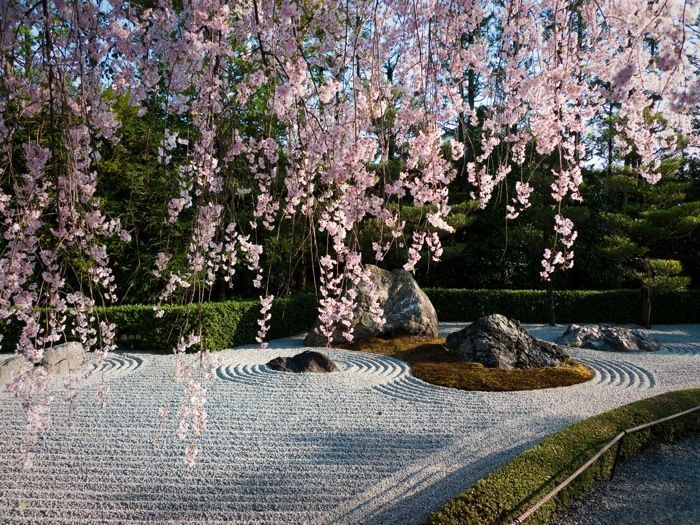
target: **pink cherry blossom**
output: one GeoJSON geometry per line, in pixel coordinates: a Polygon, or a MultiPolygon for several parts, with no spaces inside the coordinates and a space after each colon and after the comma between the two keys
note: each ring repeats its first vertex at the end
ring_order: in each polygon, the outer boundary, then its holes
{"type": "MultiPolygon", "coordinates": [[[[97,308],[117,299],[107,238],[128,242],[129,233],[102,211],[95,169],[108,144],[121,140],[114,102],[125,96],[142,116],[151,108],[163,117],[153,156],[166,173],[174,173],[165,229],[178,234],[189,227],[185,253],[171,255],[185,265],[170,264],[170,255],[159,254],[153,269],[164,285],[155,311],[162,315],[164,304],[205,302],[218,278],[231,285],[245,267],[261,297],[260,344],[267,334],[271,306],[264,239],[290,222],[308,230],[318,276],[321,329],[330,341],[337,328],[350,340],[358,286],[371,287],[356,232],[368,223],[381,229],[372,246],[375,260],[382,261],[392,247],[408,247],[405,268],[414,271],[424,253],[438,261],[442,253],[441,236],[451,232],[449,188],[461,176],[482,209],[514,183],[515,193],[506,204],[506,216],[512,220],[528,208],[534,189],[523,176],[529,151],[553,161],[546,169],[553,180],[541,197],[555,206],[552,244],[542,254],[542,279],[572,266],[577,232],[564,210],[581,199],[587,135],[596,134],[607,103],[616,105],[616,149],[639,156],[639,175],[652,184],[660,179],[661,158],[678,155],[684,143],[700,146],[692,121],[700,110],[699,85],[691,62],[697,41],[689,29],[699,16],[697,2],[637,2],[606,0],[565,3],[549,0],[491,2],[433,0],[420,5],[394,0],[369,3],[265,1],[231,4],[209,0],[151,3],[147,8],[127,2],[90,0],[76,10],[71,2],[4,3],[0,23],[0,39],[5,59],[0,100],[0,217],[4,246],[0,259],[0,320],[19,323],[22,330],[16,350],[29,362],[39,362],[43,351],[66,335],[104,353],[114,348],[114,326],[97,308]],[[262,102],[275,124],[237,128],[228,124],[253,101],[262,102]],[[459,122],[481,128],[476,142],[454,140],[459,122]],[[467,73],[479,78],[478,108],[462,88],[467,73]],[[421,210],[407,241],[403,203],[421,210]],[[68,262],[79,253],[86,271],[76,273],[68,262]],[[28,56],[21,34],[38,35],[28,56]],[[387,161],[401,161],[399,174],[387,174],[387,161]],[[166,122],[185,122],[176,134],[166,122]],[[243,164],[247,176],[233,176],[243,164]],[[49,311],[46,325],[37,312],[49,311]]],[[[186,388],[183,435],[205,429],[205,381],[213,361],[200,334],[183,333],[175,349],[179,359],[175,376],[186,388]]],[[[18,376],[10,386],[28,412],[27,459],[38,434],[48,429],[47,377],[38,372],[18,376]]],[[[191,444],[185,458],[192,464],[199,450],[191,444]]],[[[372,312],[380,320],[381,311],[373,301],[372,312]]]]}

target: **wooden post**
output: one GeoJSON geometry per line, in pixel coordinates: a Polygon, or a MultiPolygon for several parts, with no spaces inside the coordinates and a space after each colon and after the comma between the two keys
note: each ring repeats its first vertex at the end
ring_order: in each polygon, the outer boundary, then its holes
{"type": "Polygon", "coordinates": [[[553,289],[553,285],[550,280],[547,286],[547,295],[549,310],[549,322],[550,326],[556,326],[556,318],[555,303],[553,289]]]}
{"type": "Polygon", "coordinates": [[[641,315],[641,326],[647,329],[651,327],[650,321],[651,311],[651,305],[652,291],[651,287],[647,285],[643,285],[641,289],[642,310],[641,315]]]}

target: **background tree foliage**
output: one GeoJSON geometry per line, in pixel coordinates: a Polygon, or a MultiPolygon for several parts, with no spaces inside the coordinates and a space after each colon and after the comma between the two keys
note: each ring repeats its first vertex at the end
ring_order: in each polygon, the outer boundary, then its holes
{"type": "MultiPolygon", "coordinates": [[[[591,167],[584,172],[583,203],[567,207],[566,212],[579,226],[574,269],[555,275],[553,285],[556,289],[601,289],[639,287],[650,272],[650,261],[667,258],[678,262],[673,279],[692,287],[700,285],[700,165],[693,156],[665,160],[662,165],[663,179],[652,187],[637,174],[632,161],[617,154],[599,156],[606,147],[605,143],[591,156],[591,167]]],[[[505,219],[505,208],[515,188],[505,186],[485,210],[478,210],[478,201],[470,199],[467,178],[460,175],[453,185],[450,223],[456,231],[443,237],[444,253],[439,264],[424,259],[415,272],[421,285],[448,288],[542,289],[539,256],[550,241],[552,206],[546,191],[553,179],[549,169],[552,159],[540,158],[531,150],[521,176],[535,187],[531,206],[515,220],[505,219]]],[[[111,242],[110,251],[123,303],[152,303],[162,285],[152,273],[158,251],[186,252],[163,243],[187,243],[189,227],[186,220],[178,223],[182,234],[165,236],[164,229],[168,202],[177,191],[176,178],[153,159],[164,129],[163,117],[154,109],[139,117],[127,100],[120,100],[118,107],[123,126],[122,140],[104,155],[97,172],[105,211],[120,219],[133,236],[130,243],[111,242]]],[[[277,294],[313,290],[315,282],[308,225],[286,221],[264,239],[267,269],[271,287],[277,294]]],[[[252,136],[270,122],[262,100],[253,100],[238,112],[229,124],[252,136]]],[[[390,269],[402,266],[413,225],[418,223],[428,210],[403,205],[400,216],[407,221],[404,244],[388,254],[382,265],[390,269]]],[[[404,152],[392,150],[383,161],[371,167],[391,182],[401,170],[404,152]]],[[[248,279],[240,279],[231,291],[222,283],[214,289],[212,300],[236,297],[256,297],[248,279]]],[[[369,260],[379,226],[370,223],[357,235],[369,260]]],[[[479,135],[480,125],[465,124],[463,129],[445,130],[446,141],[457,133],[479,135]]],[[[168,122],[169,128],[187,134],[188,122],[168,122]]],[[[246,166],[240,162],[230,180],[246,176],[246,166]]],[[[479,112],[482,122],[489,109],[481,106],[479,112]]],[[[459,169],[464,162],[461,158],[456,164],[459,169]]]]}
{"type": "MultiPolygon", "coordinates": [[[[575,266],[569,271],[554,274],[551,286],[556,289],[608,289],[649,285],[651,279],[672,281],[675,287],[700,287],[700,162],[696,151],[662,160],[662,180],[653,187],[642,179],[634,147],[628,152],[616,127],[621,121],[616,103],[610,100],[590,135],[577,138],[588,146],[581,204],[567,205],[563,213],[574,220],[579,236],[575,245],[575,266]]],[[[502,186],[484,211],[470,195],[472,191],[465,173],[466,164],[478,156],[484,121],[490,117],[493,101],[481,95],[485,81],[477,71],[469,69],[458,79],[461,92],[477,118],[461,116],[453,127],[444,130],[445,156],[450,159],[448,141],[453,138],[469,146],[465,155],[454,164],[459,173],[450,190],[452,213],[448,221],[456,232],[441,235],[445,250],[439,263],[424,257],[416,270],[417,279],[424,286],[453,288],[540,289],[546,287],[540,276],[542,250],[551,245],[554,209],[549,193],[557,158],[537,154],[533,145],[526,149],[527,161],[519,168],[519,178],[534,187],[530,207],[515,220],[506,220],[506,208],[515,192],[513,180],[502,186]]],[[[118,286],[118,295],[124,303],[153,303],[163,284],[152,273],[158,252],[186,253],[192,217],[186,214],[166,234],[167,203],[177,192],[177,177],[157,162],[156,152],[166,127],[184,137],[194,132],[192,123],[165,115],[166,100],[155,100],[141,117],[125,97],[117,105],[123,135],[118,145],[108,146],[98,167],[99,188],[107,216],[120,218],[133,237],[130,243],[111,241],[109,247],[118,286]]],[[[286,220],[270,233],[257,230],[265,247],[266,280],[275,296],[315,289],[314,251],[325,244],[324,234],[310,230],[308,224],[286,220]]],[[[268,110],[272,87],[255,92],[245,104],[232,104],[219,128],[229,137],[234,130],[242,137],[263,137],[270,134],[285,141],[268,110]]],[[[397,87],[391,106],[373,121],[382,154],[370,167],[385,185],[396,180],[404,169],[407,152],[401,150],[391,130],[397,109],[403,101],[397,87]]],[[[381,264],[389,269],[403,266],[414,226],[423,223],[428,210],[399,204],[402,220],[407,222],[401,241],[381,264]]],[[[234,297],[258,297],[248,278],[242,278],[231,288],[217,281],[209,298],[219,300],[234,297]]],[[[473,33],[463,35],[461,45],[466,49],[482,36],[496,46],[501,28],[488,16],[473,33]]],[[[381,224],[369,221],[357,234],[365,260],[372,260],[372,244],[380,232],[381,224]]],[[[245,161],[241,159],[226,174],[228,197],[234,210],[236,183],[250,176],[245,161]]],[[[394,72],[402,56],[391,56],[382,69],[389,83],[395,85],[394,72]]],[[[231,79],[243,76],[251,66],[243,61],[231,64],[231,79]]],[[[507,143],[498,145],[493,164],[508,156],[507,143]]],[[[663,114],[648,114],[650,122],[663,121],[663,114]]],[[[278,175],[281,184],[284,174],[283,158],[278,175]]],[[[323,70],[312,71],[322,79],[323,70]]]]}

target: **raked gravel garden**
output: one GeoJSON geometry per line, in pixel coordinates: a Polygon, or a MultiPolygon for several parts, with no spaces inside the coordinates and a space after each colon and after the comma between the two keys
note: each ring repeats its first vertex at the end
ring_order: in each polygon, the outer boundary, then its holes
{"type": "MultiPolygon", "coordinates": [[[[568,348],[567,352],[596,371],[593,380],[573,386],[528,391],[502,392],[459,391],[429,384],[413,377],[408,365],[390,357],[347,350],[323,349],[342,369],[334,374],[295,374],[273,371],[265,365],[272,357],[297,354],[302,348],[302,337],[275,340],[264,350],[249,346],[222,351],[216,375],[207,385],[208,428],[199,441],[200,452],[194,467],[188,470],[183,461],[184,444],[172,436],[175,420],[166,421],[159,433],[157,415],[166,398],[176,409],[180,390],[173,384],[174,356],[137,351],[115,353],[78,384],[80,404],[73,422],[66,420],[67,407],[57,392],[51,431],[41,439],[33,469],[22,471],[18,453],[24,425],[23,413],[13,398],[0,393],[0,439],[3,449],[0,464],[0,523],[86,523],[403,524],[420,523],[429,513],[479,479],[540,439],[574,422],[630,402],[669,391],[700,385],[700,325],[656,326],[652,332],[665,346],[655,353],[620,353],[568,348]],[[97,408],[96,391],[101,374],[111,388],[106,411],[97,408]]],[[[565,326],[523,325],[534,337],[554,341],[565,326]]],[[[441,336],[456,330],[465,324],[440,324],[441,336]]]]}

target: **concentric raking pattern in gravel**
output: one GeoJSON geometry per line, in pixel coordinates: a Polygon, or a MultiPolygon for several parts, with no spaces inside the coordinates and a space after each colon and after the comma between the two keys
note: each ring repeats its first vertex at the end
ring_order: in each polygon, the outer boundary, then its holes
{"type": "MultiPolygon", "coordinates": [[[[700,357],[691,353],[611,354],[576,349],[570,352],[596,370],[594,380],[570,387],[526,392],[465,392],[429,385],[413,377],[405,364],[392,358],[324,348],[342,371],[329,374],[296,374],[272,371],[264,364],[273,357],[301,352],[299,339],[275,341],[268,350],[244,348],[222,352],[216,377],[208,383],[208,429],[199,442],[200,453],[195,468],[188,472],[182,461],[185,443],[172,438],[182,385],[173,385],[174,356],[133,352],[112,356],[96,368],[80,390],[82,403],[72,426],[65,422],[66,407],[57,394],[52,431],[40,441],[34,470],[22,472],[18,456],[25,423],[15,401],[0,393],[0,439],[5,445],[0,459],[0,523],[73,524],[117,523],[366,524],[419,523],[431,510],[530,444],[574,421],[662,391],[698,385],[700,357]],[[112,390],[107,411],[95,409],[96,377],[104,377],[112,390]],[[164,400],[171,402],[165,434],[158,437],[156,418],[164,400]]],[[[700,328],[687,337],[677,331],[667,343],[685,345],[700,342],[700,328]]]]}
{"type": "Polygon", "coordinates": [[[94,363],[92,368],[91,373],[101,375],[118,375],[133,372],[143,365],[143,359],[139,357],[126,354],[121,354],[108,357],[94,363]]]}
{"type": "Polygon", "coordinates": [[[579,360],[585,364],[594,371],[596,375],[593,380],[596,384],[627,387],[646,388],[653,388],[656,382],[653,374],[643,368],[626,361],[613,361],[601,359],[596,359],[588,357],[579,357],[579,360]]]}
{"type": "Polygon", "coordinates": [[[275,371],[265,364],[277,355],[293,355],[298,352],[277,350],[243,349],[236,352],[223,364],[217,368],[216,374],[220,379],[246,385],[273,388],[309,388],[314,389],[324,386],[342,385],[347,388],[369,388],[375,384],[391,383],[410,374],[410,367],[405,363],[389,357],[345,350],[325,349],[318,350],[328,355],[340,368],[339,372],[324,374],[297,374],[275,371]]]}
{"type": "Polygon", "coordinates": [[[700,355],[700,343],[666,343],[663,347],[662,351],[673,354],[700,355]]]}

